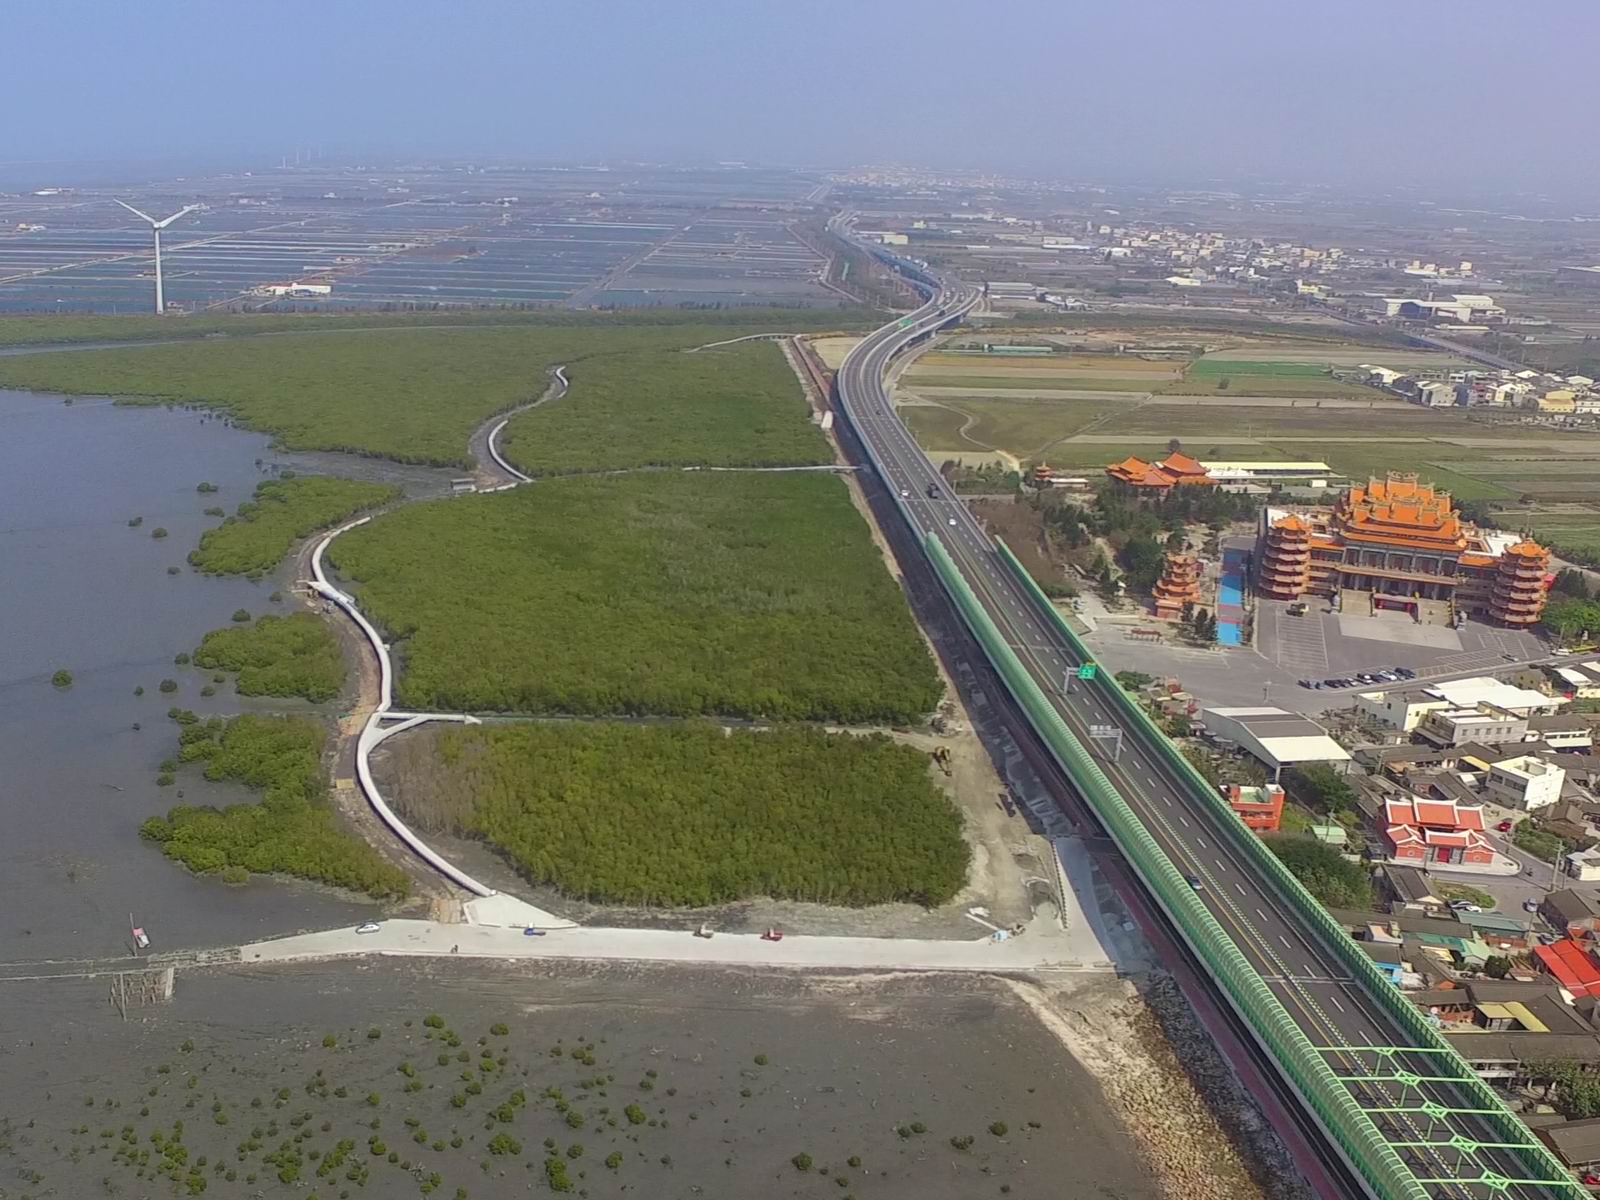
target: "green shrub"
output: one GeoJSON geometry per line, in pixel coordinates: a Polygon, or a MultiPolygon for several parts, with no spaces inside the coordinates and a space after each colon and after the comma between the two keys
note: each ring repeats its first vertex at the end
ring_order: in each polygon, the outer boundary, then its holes
{"type": "Polygon", "coordinates": [[[807,1152],[800,1152],[791,1158],[791,1162],[796,1169],[801,1172],[809,1172],[813,1166],[813,1159],[807,1152]]]}
{"type": "Polygon", "coordinates": [[[543,486],[407,506],[340,537],[327,551],[335,566],[358,586],[363,609],[405,646],[397,700],[410,707],[454,710],[686,715],[715,713],[783,720],[901,722],[921,719],[941,698],[940,679],[906,605],[841,482],[829,475],[677,474],[568,479],[543,486]],[[476,579],[475,604],[462,606],[456,581],[476,579]]]}
{"type": "Polygon", "coordinates": [[[73,683],[73,674],[65,669],[61,669],[54,672],[51,678],[52,685],[57,688],[62,689],[70,688],[73,683]]]}
{"type": "Polygon", "coordinates": [[[194,656],[196,666],[238,672],[236,689],[241,695],[299,696],[318,703],[338,696],[345,679],[345,665],[337,638],[322,619],[306,611],[283,617],[264,615],[252,627],[224,628],[208,632],[194,656]]]}
{"type": "Polygon", "coordinates": [[[496,847],[531,878],[585,898],[623,903],[707,905],[761,895],[837,904],[868,904],[896,900],[940,904],[964,886],[969,856],[959,813],[930,777],[926,755],[882,737],[831,734],[802,726],[731,734],[712,724],[659,725],[534,723],[445,730],[437,738],[438,779],[428,806],[410,814],[420,825],[476,835],[496,847]],[[679,832],[670,840],[653,835],[666,823],[679,832]]]}
{"type": "Polygon", "coordinates": [[[251,715],[197,722],[191,715],[180,738],[180,761],[205,761],[208,780],[236,780],[263,792],[260,803],[235,805],[221,809],[180,806],[140,827],[144,836],[161,843],[165,854],[199,873],[235,865],[254,873],[281,873],[362,891],[377,897],[405,895],[410,883],[403,872],[387,864],[368,844],[341,830],[326,804],[321,759],[325,734],[318,723],[300,718],[251,715]]]}
{"type": "Polygon", "coordinates": [[[152,530],[151,537],[158,540],[163,539],[169,536],[168,531],[163,527],[157,527],[152,530]]]}
{"type": "Polygon", "coordinates": [[[177,691],[179,685],[175,680],[169,679],[162,679],[159,685],[159,691],[163,693],[169,694],[177,691]]]}
{"type": "Polygon", "coordinates": [[[388,502],[401,494],[397,488],[374,483],[324,477],[308,477],[261,483],[250,500],[240,505],[236,514],[221,525],[202,534],[198,547],[188,555],[190,564],[208,574],[264,574],[282,560],[296,540],[360,512],[388,502]]]}

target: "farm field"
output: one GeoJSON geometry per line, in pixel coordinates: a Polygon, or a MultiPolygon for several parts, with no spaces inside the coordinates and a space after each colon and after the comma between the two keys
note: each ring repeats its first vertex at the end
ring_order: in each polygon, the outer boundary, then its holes
{"type": "Polygon", "coordinates": [[[549,369],[560,363],[577,364],[600,355],[674,351],[749,332],[839,327],[839,314],[762,309],[714,315],[675,311],[673,317],[566,317],[509,325],[423,326],[233,338],[0,358],[0,386],[81,395],[109,395],[129,404],[187,404],[223,411],[249,429],[272,434],[286,449],[342,451],[438,466],[469,466],[466,447],[472,431],[487,418],[539,394],[549,369]]]}
{"type": "Polygon", "coordinates": [[[502,453],[521,470],[535,475],[669,465],[764,466],[817,465],[832,462],[832,450],[824,436],[808,419],[810,407],[781,349],[770,341],[754,341],[692,353],[652,351],[600,356],[569,368],[569,393],[511,418],[502,436],[502,453]]]}
{"type": "Polygon", "coordinates": [[[354,586],[363,607],[400,646],[399,703],[415,708],[601,715],[725,715],[860,723],[912,721],[934,708],[942,689],[932,659],[841,480],[830,475],[648,472],[552,480],[521,489],[407,506],[346,534],[329,549],[331,562],[354,586]]]}
{"type": "Polygon", "coordinates": [[[1041,453],[1046,447],[1104,417],[1115,406],[1103,401],[1077,400],[1016,400],[960,397],[939,399],[938,406],[910,405],[901,408],[902,415],[924,423],[920,434],[937,440],[923,443],[931,449],[958,450],[994,449],[1022,458],[1041,453]],[[949,413],[949,417],[924,415],[931,413],[949,413]]]}
{"type": "Polygon", "coordinates": [[[729,732],[714,723],[539,722],[440,730],[390,789],[405,816],[425,830],[481,838],[532,881],[593,902],[700,907],[762,897],[854,906],[891,902],[936,906],[951,899],[965,884],[970,851],[962,838],[962,816],[934,782],[926,754],[883,737],[829,733],[807,726],[729,732]]]}

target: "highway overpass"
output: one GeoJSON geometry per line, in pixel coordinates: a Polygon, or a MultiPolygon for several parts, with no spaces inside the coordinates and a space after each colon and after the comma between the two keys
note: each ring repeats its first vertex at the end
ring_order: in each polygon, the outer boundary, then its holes
{"type": "Polygon", "coordinates": [[[1367,956],[1280,865],[1111,677],[1101,670],[1079,679],[1088,651],[1005,548],[991,539],[915,442],[889,401],[884,378],[897,353],[965,315],[981,298],[971,287],[937,281],[925,266],[869,248],[885,261],[893,261],[931,297],[922,308],[866,337],[836,375],[838,405],[979,645],[1083,801],[1122,852],[1151,898],[1217,985],[1359,1188],[1357,1194],[1407,1200],[1576,1197],[1588,1194],[1465,1064],[1417,1009],[1379,973],[1367,956]]]}

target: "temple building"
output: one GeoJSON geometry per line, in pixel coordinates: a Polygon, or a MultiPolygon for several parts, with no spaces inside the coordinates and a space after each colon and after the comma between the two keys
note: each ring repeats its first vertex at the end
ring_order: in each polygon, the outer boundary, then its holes
{"type": "Polygon", "coordinates": [[[1164,495],[1177,486],[1216,485],[1202,463],[1180,452],[1173,452],[1160,462],[1151,464],[1134,456],[1105,468],[1106,474],[1112,481],[1137,492],[1148,494],[1164,495]]]}
{"type": "Polygon", "coordinates": [[[1201,564],[1193,554],[1174,552],[1166,555],[1162,576],[1153,589],[1155,616],[1173,620],[1181,617],[1185,605],[1198,605],[1201,598],[1201,564]]]}
{"type": "Polygon", "coordinates": [[[1512,533],[1478,528],[1462,520],[1448,493],[1419,482],[1415,474],[1394,473],[1345,490],[1332,507],[1292,511],[1270,507],[1263,510],[1256,557],[1257,591],[1264,599],[1295,600],[1307,595],[1330,597],[1341,612],[1360,616],[1399,609],[1422,623],[1452,625],[1468,615],[1510,627],[1529,627],[1539,621],[1551,582],[1549,550],[1512,533]]]}

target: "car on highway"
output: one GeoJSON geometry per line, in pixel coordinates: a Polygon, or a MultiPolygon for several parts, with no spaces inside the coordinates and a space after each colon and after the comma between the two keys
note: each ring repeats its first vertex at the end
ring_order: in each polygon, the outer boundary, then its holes
{"type": "Polygon", "coordinates": [[[954,527],[958,524],[954,517],[947,518],[947,524],[952,527],[954,527]]]}
{"type": "Polygon", "coordinates": [[[378,933],[381,929],[381,924],[374,922],[367,922],[360,925],[355,929],[355,933],[361,935],[378,933]]]}
{"type": "Polygon", "coordinates": [[[1204,884],[1197,876],[1191,875],[1186,875],[1185,879],[1188,884],[1194,891],[1199,892],[1204,891],[1204,884]]]}
{"type": "Polygon", "coordinates": [[[910,494],[909,488],[900,488],[899,492],[900,498],[908,498],[910,494]]]}

